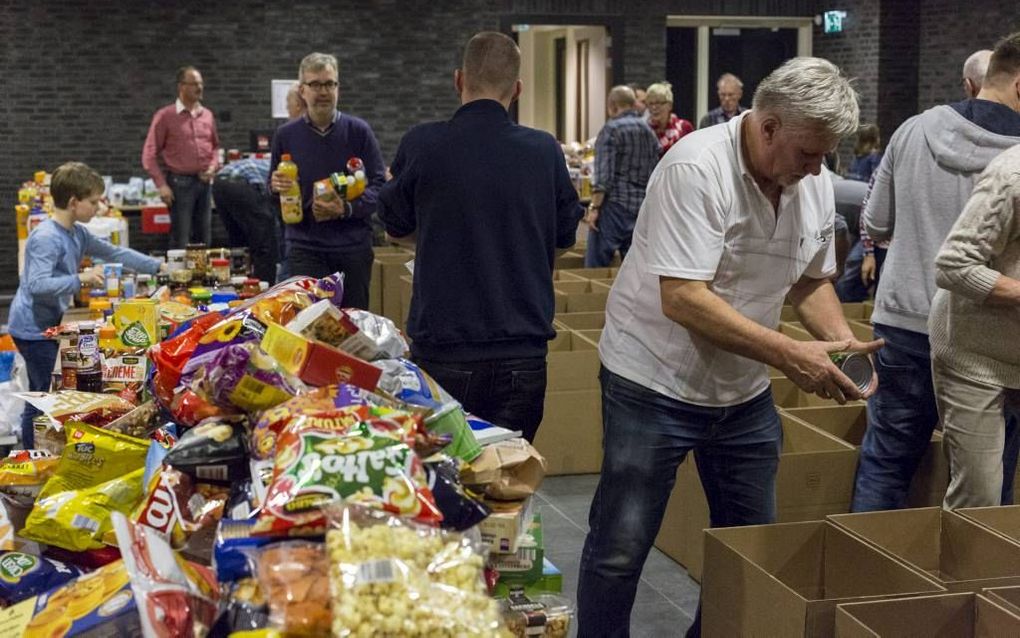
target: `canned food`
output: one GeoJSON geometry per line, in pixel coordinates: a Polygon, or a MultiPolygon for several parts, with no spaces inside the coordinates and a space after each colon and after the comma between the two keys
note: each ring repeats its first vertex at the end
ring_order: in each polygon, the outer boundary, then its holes
{"type": "Polygon", "coordinates": [[[855,352],[839,352],[830,354],[830,358],[843,373],[852,380],[859,390],[863,391],[867,390],[870,385],[874,370],[870,357],[866,354],[855,352]]]}

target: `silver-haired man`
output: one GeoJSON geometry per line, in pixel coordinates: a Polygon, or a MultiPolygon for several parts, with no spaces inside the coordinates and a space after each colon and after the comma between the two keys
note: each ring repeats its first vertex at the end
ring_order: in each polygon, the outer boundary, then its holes
{"type": "Polygon", "coordinates": [[[773,522],[776,510],[774,486],[782,440],[781,423],[773,403],[766,364],[780,369],[802,389],[841,402],[865,398],[874,386],[862,391],[830,361],[830,352],[877,350],[881,342],[857,342],[846,322],[829,278],[837,271],[832,242],[835,210],[829,174],[821,168],[824,156],[858,127],[858,96],[836,66],[822,59],[803,57],[789,60],[760,83],[749,111],[723,124],[686,135],[660,163],[652,175],[634,233],[632,247],[609,296],[600,351],[604,433],[602,474],[589,514],[590,529],[582,556],[578,594],[580,635],[626,635],[641,568],[657,534],[679,463],[694,449],[713,527],[773,522]],[[816,341],[795,341],[776,331],[785,298],[789,298],[816,341]]]}

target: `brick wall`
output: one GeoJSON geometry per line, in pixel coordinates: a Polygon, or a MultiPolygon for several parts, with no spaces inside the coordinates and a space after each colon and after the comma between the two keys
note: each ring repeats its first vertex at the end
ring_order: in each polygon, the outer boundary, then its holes
{"type": "MultiPolygon", "coordinates": [[[[689,3],[672,0],[442,0],[297,1],[179,2],[92,0],[42,0],[31,3],[0,0],[0,54],[4,91],[0,106],[0,213],[0,293],[13,291],[17,284],[13,205],[18,185],[38,169],[50,170],[70,159],[82,160],[119,181],[142,173],[140,153],[152,112],[175,98],[174,71],[183,64],[194,64],[204,73],[206,104],[217,113],[224,148],[247,148],[250,128],[271,128],[269,84],[272,79],[296,78],[299,59],[313,49],[335,53],[341,65],[341,108],[366,119],[375,128],[385,159],[390,160],[403,133],[414,123],[448,116],[459,105],[451,84],[459,46],[477,30],[498,29],[504,16],[608,17],[622,24],[622,34],[612,34],[625,51],[622,81],[652,82],[665,76],[665,19],[668,14],[811,15],[816,11],[814,0],[703,0],[689,3]]],[[[143,240],[136,231],[136,242],[147,248],[160,242],[143,240]]]]}

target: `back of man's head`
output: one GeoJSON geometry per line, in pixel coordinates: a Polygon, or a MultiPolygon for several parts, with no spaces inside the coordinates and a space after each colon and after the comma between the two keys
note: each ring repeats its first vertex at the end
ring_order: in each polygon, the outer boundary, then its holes
{"type": "Polygon", "coordinates": [[[992,53],[994,53],[990,50],[985,49],[976,51],[968,57],[964,64],[962,74],[966,94],[971,98],[975,97],[982,87],[992,53]]]}
{"type": "Polygon", "coordinates": [[[481,32],[472,37],[465,47],[461,68],[464,78],[464,89],[474,95],[484,95],[508,99],[513,95],[514,85],[519,78],[520,66],[520,51],[516,43],[509,37],[504,34],[495,32],[481,32]]]}
{"type": "Polygon", "coordinates": [[[998,42],[990,58],[985,76],[985,84],[1000,89],[1004,89],[1015,83],[1020,75],[1020,31],[1007,36],[998,42]]]}
{"type": "Polygon", "coordinates": [[[626,110],[634,107],[636,101],[636,97],[633,89],[628,86],[622,85],[618,85],[611,88],[607,98],[609,104],[619,110],[626,110]]]}

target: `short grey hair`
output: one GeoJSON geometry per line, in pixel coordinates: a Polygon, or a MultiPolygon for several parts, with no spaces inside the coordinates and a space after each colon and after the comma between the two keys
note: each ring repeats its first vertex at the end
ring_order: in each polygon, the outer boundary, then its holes
{"type": "Polygon", "coordinates": [[[622,84],[612,87],[608,95],[608,102],[618,108],[632,108],[636,101],[635,92],[628,86],[622,84]]]}
{"type": "Polygon", "coordinates": [[[962,74],[964,79],[968,79],[979,89],[981,88],[986,74],[993,51],[985,49],[976,51],[968,57],[964,64],[962,74]]]}
{"type": "Polygon", "coordinates": [[[753,111],[771,112],[790,125],[799,128],[822,128],[838,139],[855,133],[859,124],[858,96],[850,81],[837,66],[827,60],[813,57],[795,57],[786,62],[763,79],[756,89],[752,103],[753,111]]]}
{"type": "Polygon", "coordinates": [[[731,73],[723,73],[718,79],[716,84],[718,89],[719,85],[726,83],[731,83],[735,85],[738,89],[743,90],[743,83],[739,77],[731,73]]]}
{"type": "Polygon", "coordinates": [[[303,80],[305,72],[318,72],[328,68],[332,68],[339,78],[339,65],[336,57],[330,54],[314,52],[304,57],[299,66],[299,78],[303,80]]]}

